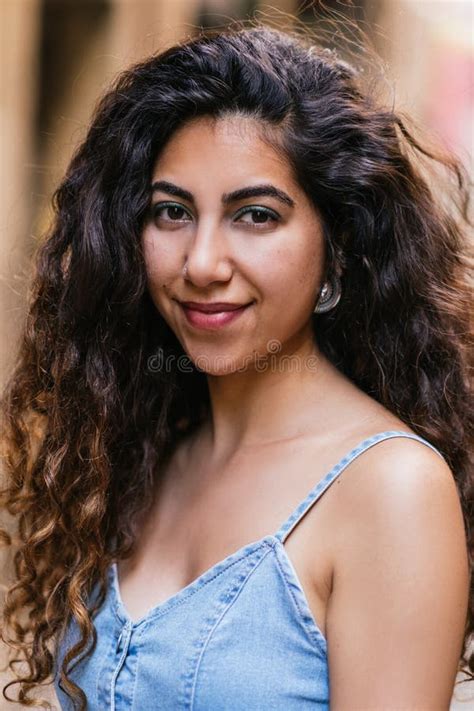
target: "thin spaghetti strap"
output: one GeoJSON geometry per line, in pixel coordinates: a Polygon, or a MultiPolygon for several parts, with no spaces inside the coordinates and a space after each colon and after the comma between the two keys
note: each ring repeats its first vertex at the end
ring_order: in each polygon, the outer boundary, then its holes
{"type": "Polygon", "coordinates": [[[357,457],[365,451],[380,441],[396,437],[404,437],[417,440],[425,444],[438,454],[442,458],[444,458],[440,451],[426,440],[418,435],[402,431],[385,431],[376,434],[364,440],[355,447],[340,460],[335,465],[318,483],[309,493],[277,531],[275,537],[283,543],[286,537],[307,512],[322,495],[344,469],[357,457]]]}

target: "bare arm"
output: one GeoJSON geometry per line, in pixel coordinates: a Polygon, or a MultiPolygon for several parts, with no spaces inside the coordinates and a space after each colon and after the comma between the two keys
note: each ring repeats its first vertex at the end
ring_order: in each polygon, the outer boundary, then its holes
{"type": "Polygon", "coordinates": [[[335,543],[333,592],[329,604],[326,627],[330,676],[331,711],[446,711],[449,707],[461,649],[467,610],[468,586],[468,562],[461,508],[451,471],[437,454],[419,442],[397,439],[381,443],[361,457],[354,471],[343,480],[341,489],[343,514],[335,543]]]}

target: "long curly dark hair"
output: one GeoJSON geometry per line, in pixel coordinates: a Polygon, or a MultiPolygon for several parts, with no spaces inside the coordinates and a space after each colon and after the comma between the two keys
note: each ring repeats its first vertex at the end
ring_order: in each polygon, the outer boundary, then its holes
{"type": "MultiPolygon", "coordinates": [[[[15,525],[14,533],[2,532],[3,543],[10,545],[15,579],[7,592],[3,612],[3,639],[18,656],[9,665],[23,659],[22,671],[4,687],[20,683],[19,700],[27,705],[30,691],[53,675],[55,642],[74,618],[82,637],[67,653],[60,671],[61,683],[79,709],[88,708],[84,692],[68,678],[69,666],[87,652],[96,635],[92,617],[105,599],[107,570],[113,561],[129,556],[161,466],[180,438],[199,424],[209,411],[206,375],[196,368],[164,372],[151,366],[158,352],[185,356],[179,342],[155,308],[148,293],[140,236],[150,201],[150,177],[155,159],[174,131],[191,117],[239,114],[257,117],[270,142],[289,160],[300,185],[322,216],[327,252],[326,276],[343,262],[343,292],[337,308],[316,316],[315,336],[320,349],[344,374],[442,452],[453,472],[461,502],[472,571],[473,472],[468,452],[472,449],[474,415],[469,399],[471,345],[468,236],[470,226],[468,176],[460,159],[417,138],[407,116],[382,105],[368,89],[356,67],[298,33],[260,25],[200,33],[124,71],[99,102],[86,136],[76,151],[54,199],[55,217],[50,231],[36,250],[29,308],[18,360],[3,393],[1,437],[6,481],[0,499],[15,525]],[[445,170],[447,202],[439,200],[429,178],[429,167],[445,170]],[[101,593],[92,607],[86,603],[95,584],[101,593]]],[[[471,574],[471,595],[460,667],[472,678],[474,654],[468,655],[474,624],[471,574]]]]}

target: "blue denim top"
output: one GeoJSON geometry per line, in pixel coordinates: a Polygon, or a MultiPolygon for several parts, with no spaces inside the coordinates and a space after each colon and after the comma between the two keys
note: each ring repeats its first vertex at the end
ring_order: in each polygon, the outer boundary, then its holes
{"type": "MultiPolygon", "coordinates": [[[[74,667],[69,676],[86,692],[88,711],[281,711],[328,710],[330,697],[326,639],[315,622],[296,572],[283,546],[286,537],[350,462],[377,442],[394,437],[408,437],[422,442],[442,456],[435,447],[419,436],[401,431],[384,431],[366,439],[344,456],[313,488],[274,535],[268,535],[239,549],[214,565],[189,584],[133,623],[120,598],[116,563],[109,568],[107,595],[94,620],[98,642],[93,652],[74,667]]],[[[62,710],[72,711],[73,706],[61,687],[57,671],[67,649],[79,638],[77,627],[71,623],[63,640],[58,644],[55,662],[55,688],[62,710]]]]}

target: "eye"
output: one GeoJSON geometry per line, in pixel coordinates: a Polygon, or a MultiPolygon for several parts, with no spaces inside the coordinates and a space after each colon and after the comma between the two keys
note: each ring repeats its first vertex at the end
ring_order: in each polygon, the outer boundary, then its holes
{"type": "Polygon", "coordinates": [[[170,202],[166,202],[164,203],[157,203],[153,205],[151,210],[153,219],[156,221],[171,223],[178,223],[188,222],[188,220],[182,218],[186,216],[190,217],[189,213],[183,206],[178,203],[170,202]]]}
{"type": "Polygon", "coordinates": [[[241,217],[244,215],[250,215],[251,219],[242,221],[243,223],[248,225],[257,229],[261,229],[262,228],[257,226],[260,225],[264,228],[269,226],[273,223],[279,222],[280,217],[276,212],[262,206],[247,206],[237,213],[236,219],[241,217]]]}

